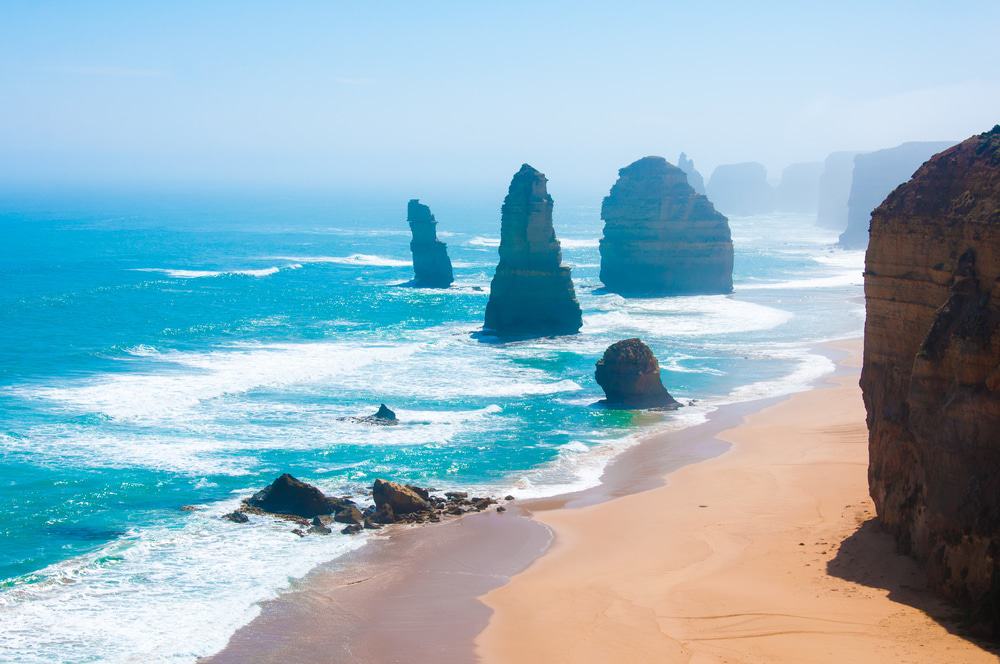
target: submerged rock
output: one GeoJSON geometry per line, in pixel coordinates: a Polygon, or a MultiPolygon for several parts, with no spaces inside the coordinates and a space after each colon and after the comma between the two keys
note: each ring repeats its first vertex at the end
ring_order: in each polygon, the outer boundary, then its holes
{"type": "Polygon", "coordinates": [[[514,176],[502,207],[500,260],[493,279],[485,314],[484,332],[501,337],[520,338],[569,334],[576,334],[582,326],[582,313],[574,291],[570,268],[561,265],[561,250],[552,225],[553,200],[547,192],[545,175],[525,163],[514,176]]]}
{"type": "Polygon", "coordinates": [[[703,176],[695,167],[694,162],[682,151],[678,158],[677,166],[686,174],[688,183],[698,194],[705,195],[706,191],[703,176]]]}
{"type": "Polygon", "coordinates": [[[833,152],[825,159],[819,183],[817,219],[817,225],[838,231],[843,231],[847,226],[848,205],[855,158],[858,153],[854,152],[833,152]]]}
{"type": "Polygon", "coordinates": [[[774,190],[768,182],[766,169],[762,164],[755,162],[743,162],[745,163],[719,165],[713,172],[707,187],[708,195],[718,209],[728,215],[744,216],[771,212],[774,208],[774,190]]]}
{"type": "Polygon", "coordinates": [[[865,273],[867,313],[861,383],[869,428],[869,488],[881,523],[894,534],[901,549],[923,562],[930,585],[970,610],[971,622],[1000,633],[1000,444],[1000,156],[1000,125],[934,156],[918,169],[911,180],[894,190],[872,214],[865,273]]]}
{"type": "Polygon", "coordinates": [[[908,142],[893,148],[858,155],[855,159],[848,205],[847,227],[838,240],[841,247],[852,249],[863,249],[867,246],[869,237],[869,224],[873,210],[897,187],[908,180],[917,168],[933,155],[953,145],[953,142],[908,142]]]}
{"type": "Polygon", "coordinates": [[[631,338],[614,343],[606,349],[603,356],[596,364],[595,379],[605,392],[606,398],[603,403],[610,407],[626,409],[664,408],[671,409],[677,408],[681,405],[668,393],[661,381],[659,364],[649,347],[638,338],[631,338]]]}
{"type": "Polygon", "coordinates": [[[246,500],[246,505],[261,511],[278,515],[287,515],[309,519],[315,516],[334,513],[348,506],[344,501],[326,496],[317,487],[301,481],[286,473],[277,478],[273,483],[246,500]]]}
{"type": "Polygon", "coordinates": [[[685,174],[661,157],[650,156],[640,159],[619,171],[619,178],[603,202],[601,215],[605,223],[600,245],[601,263],[600,278],[608,290],[626,295],[655,295],[709,293],[727,293],[732,291],[733,248],[728,220],[716,210],[705,196],[697,194],[688,183],[685,174]]]}
{"type": "Polygon", "coordinates": [[[413,258],[414,278],[412,284],[419,287],[448,288],[454,280],[452,264],[447,253],[447,245],[436,238],[436,221],[428,206],[420,203],[418,199],[408,201],[407,218],[412,234],[410,246],[413,258]]]}

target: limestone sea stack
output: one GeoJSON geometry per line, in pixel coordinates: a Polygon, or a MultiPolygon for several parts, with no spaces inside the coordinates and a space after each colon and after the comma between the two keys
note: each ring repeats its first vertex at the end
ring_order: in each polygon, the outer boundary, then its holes
{"type": "Polygon", "coordinates": [[[1000,631],[1000,449],[1000,127],[937,154],[918,169],[910,181],[894,190],[873,213],[865,273],[867,313],[861,383],[869,428],[869,488],[882,524],[894,534],[901,548],[923,562],[931,585],[970,610],[974,623],[1000,631]]]}
{"type": "Polygon", "coordinates": [[[704,195],[706,194],[705,186],[703,176],[695,167],[694,161],[687,156],[684,152],[681,152],[678,158],[677,166],[687,175],[688,184],[699,194],[704,195]]]}
{"type": "Polygon", "coordinates": [[[819,185],[824,166],[823,162],[792,163],[783,169],[780,183],[775,191],[775,209],[784,212],[815,213],[817,211],[819,195],[819,185]]]}
{"type": "Polygon", "coordinates": [[[819,182],[817,218],[817,225],[840,232],[846,228],[848,211],[847,204],[849,198],[854,166],[854,159],[858,153],[842,151],[832,153],[824,160],[822,173],[819,182]]]}
{"type": "Polygon", "coordinates": [[[718,212],[706,197],[696,193],[681,170],[660,157],[644,157],[619,171],[619,178],[603,201],[602,216],[605,222],[603,237],[600,242],[601,263],[600,278],[608,290],[625,295],[660,295],[732,292],[733,247],[727,218],[718,212]]]}
{"type": "Polygon", "coordinates": [[[485,313],[484,332],[500,337],[525,338],[577,333],[582,326],[582,313],[574,291],[570,268],[561,265],[561,248],[554,231],[552,220],[553,200],[547,192],[545,175],[525,163],[514,176],[502,206],[501,225],[500,260],[491,284],[491,290],[485,313]]]}
{"type": "Polygon", "coordinates": [[[418,199],[413,199],[408,202],[407,218],[412,234],[410,246],[413,258],[414,276],[412,284],[419,287],[436,288],[448,288],[454,280],[452,265],[447,252],[447,245],[436,237],[436,221],[428,206],[420,203],[418,199]]]}
{"type": "Polygon", "coordinates": [[[864,249],[868,243],[869,224],[872,212],[894,188],[907,181],[918,167],[933,155],[953,145],[953,142],[908,142],[893,148],[857,155],[855,159],[848,205],[847,227],[839,239],[839,246],[849,249],[864,249]]]}
{"type": "Polygon", "coordinates": [[[762,164],[755,162],[743,162],[745,163],[719,165],[713,172],[707,186],[707,194],[719,210],[728,215],[744,216],[771,212],[774,207],[774,190],[768,182],[766,169],[762,164]]]}
{"type": "Polygon", "coordinates": [[[616,342],[608,347],[601,358],[596,364],[595,379],[605,392],[606,398],[603,403],[612,408],[633,409],[658,408],[676,408],[680,405],[668,392],[662,384],[659,364],[649,347],[637,337],[616,342]]]}

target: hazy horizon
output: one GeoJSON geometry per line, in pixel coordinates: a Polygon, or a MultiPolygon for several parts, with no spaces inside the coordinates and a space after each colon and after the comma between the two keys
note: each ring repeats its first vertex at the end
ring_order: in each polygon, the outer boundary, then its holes
{"type": "Polygon", "coordinates": [[[702,8],[666,8],[653,3],[632,3],[627,9],[558,3],[507,3],[502,7],[388,3],[378,7],[315,3],[268,7],[259,3],[175,3],[157,8],[117,2],[78,3],[6,3],[0,34],[0,81],[7,101],[0,108],[0,189],[7,191],[90,190],[171,191],[243,190],[375,194],[428,198],[497,196],[523,161],[547,173],[556,200],[589,200],[612,185],[618,168],[644,155],[660,154],[672,162],[684,150],[707,180],[718,163],[763,162],[773,182],[789,162],[819,161],[834,150],[870,151],[919,140],[961,140],[1000,121],[1000,77],[993,31],[1000,18],[998,3],[964,2],[942,14],[932,4],[889,3],[876,9],[860,3],[813,8],[790,7],[748,8],[723,3],[702,8]]]}

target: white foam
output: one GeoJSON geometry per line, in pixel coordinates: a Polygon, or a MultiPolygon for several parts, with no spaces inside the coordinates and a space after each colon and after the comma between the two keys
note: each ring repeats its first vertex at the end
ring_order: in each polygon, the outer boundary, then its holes
{"type": "Polygon", "coordinates": [[[774,282],[743,282],[735,284],[734,290],[738,291],[755,290],[792,290],[822,288],[840,288],[864,285],[863,273],[857,270],[836,275],[823,277],[796,279],[774,282]]]}
{"type": "Polygon", "coordinates": [[[132,268],[132,271],[143,272],[163,273],[172,278],[187,279],[203,278],[225,276],[247,276],[260,278],[275,274],[284,269],[292,270],[301,268],[302,264],[291,264],[283,266],[274,266],[266,268],[254,269],[212,270],[198,270],[167,268],[132,268]]]}
{"type": "Polygon", "coordinates": [[[560,244],[563,249],[599,248],[599,238],[576,238],[558,237],[560,244]]]}
{"type": "Polygon", "coordinates": [[[498,238],[482,236],[477,236],[470,239],[467,244],[471,246],[488,247],[499,247],[500,243],[500,239],[498,238]]]}
{"type": "Polygon", "coordinates": [[[664,337],[684,337],[729,334],[773,329],[791,320],[792,314],[787,311],[722,295],[641,299],[625,299],[615,295],[603,295],[598,298],[595,308],[602,309],[604,313],[585,315],[583,333],[593,334],[637,332],[664,337]]]}
{"type": "Polygon", "coordinates": [[[288,260],[300,263],[320,264],[324,263],[370,267],[407,267],[412,265],[412,261],[408,260],[369,254],[356,253],[346,256],[274,256],[274,260],[288,260]]]}
{"type": "Polygon", "coordinates": [[[51,565],[0,593],[0,619],[4,637],[0,641],[0,660],[30,663],[64,661],[139,662],[189,662],[222,649],[233,632],[259,614],[258,602],[274,597],[294,579],[303,576],[313,567],[363,545],[368,536],[312,535],[302,538],[291,533],[292,524],[254,516],[249,524],[236,525],[221,521],[218,516],[235,507],[235,500],[208,505],[208,510],[188,513],[181,527],[155,526],[132,532],[95,552],[51,565]]]}

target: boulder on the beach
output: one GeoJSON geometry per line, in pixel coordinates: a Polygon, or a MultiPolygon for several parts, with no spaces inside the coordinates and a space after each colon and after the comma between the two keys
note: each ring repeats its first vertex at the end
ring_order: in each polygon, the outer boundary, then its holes
{"type": "Polygon", "coordinates": [[[364,524],[364,516],[360,510],[355,506],[352,505],[340,510],[334,515],[333,520],[339,523],[350,524],[364,524]]]}
{"type": "Polygon", "coordinates": [[[376,479],[373,484],[372,493],[375,504],[376,510],[380,510],[384,506],[388,506],[396,516],[423,511],[431,508],[430,503],[411,488],[405,485],[382,479],[376,479]]]}
{"type": "Polygon", "coordinates": [[[318,488],[295,478],[285,472],[267,487],[256,493],[245,502],[248,506],[264,512],[280,515],[289,515],[308,519],[320,515],[335,513],[348,506],[345,501],[327,496],[318,488]]]}
{"type": "Polygon", "coordinates": [[[638,338],[632,338],[617,342],[608,347],[603,356],[596,364],[595,379],[604,390],[606,397],[603,403],[609,407],[626,409],[651,408],[672,409],[681,406],[668,392],[661,381],[659,364],[649,347],[638,338]]]}

